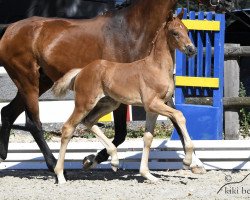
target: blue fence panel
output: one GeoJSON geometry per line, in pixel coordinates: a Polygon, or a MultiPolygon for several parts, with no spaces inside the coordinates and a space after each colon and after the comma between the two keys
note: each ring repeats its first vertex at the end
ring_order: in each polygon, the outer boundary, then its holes
{"type": "MultiPolygon", "coordinates": [[[[193,20],[197,19],[202,20],[210,20],[220,21],[220,31],[199,30],[194,30],[190,31],[189,36],[196,46],[198,51],[196,56],[193,58],[188,58],[182,53],[178,51],[176,53],[176,76],[187,76],[196,77],[215,78],[219,78],[219,87],[217,88],[198,87],[176,86],[175,95],[175,103],[178,110],[182,111],[187,121],[187,129],[192,139],[199,140],[214,140],[223,139],[223,90],[224,76],[223,78],[224,70],[224,43],[225,21],[225,16],[222,14],[216,14],[209,12],[202,12],[196,13],[191,11],[188,16],[185,11],[184,19],[188,19],[193,20]],[[189,97],[197,98],[204,97],[212,97],[213,101],[212,105],[199,105],[187,104],[185,100],[189,97]],[[212,56],[212,48],[214,48],[214,56],[212,56]],[[206,51],[204,54],[204,48],[206,51]]],[[[172,139],[180,139],[175,129],[172,135],[172,139]]],[[[181,12],[179,8],[177,12],[181,12]]]]}

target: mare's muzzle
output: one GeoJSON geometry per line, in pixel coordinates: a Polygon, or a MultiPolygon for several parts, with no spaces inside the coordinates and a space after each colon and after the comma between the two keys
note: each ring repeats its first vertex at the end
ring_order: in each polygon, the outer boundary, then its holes
{"type": "Polygon", "coordinates": [[[185,48],[185,54],[189,57],[191,57],[197,54],[197,50],[195,46],[193,45],[187,45],[185,48]]]}

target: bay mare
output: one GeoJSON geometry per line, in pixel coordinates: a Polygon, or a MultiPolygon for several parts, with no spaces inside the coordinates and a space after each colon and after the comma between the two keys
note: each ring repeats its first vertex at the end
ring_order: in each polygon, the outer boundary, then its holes
{"type": "MultiPolygon", "coordinates": [[[[17,96],[5,107],[1,111],[2,126],[0,133],[0,158],[5,160],[7,156],[9,139],[11,127],[18,116],[25,110],[29,118],[29,129],[45,158],[48,167],[52,172],[56,164],[56,160],[53,155],[44,139],[42,127],[39,115],[39,110],[38,97],[51,87],[53,83],[74,67],[80,68],[85,66],[91,62],[98,59],[104,59],[119,62],[130,62],[144,58],[148,53],[150,49],[150,42],[152,41],[156,31],[165,20],[168,12],[175,6],[177,0],[135,0],[133,4],[128,7],[113,13],[108,13],[102,16],[87,20],[69,20],[69,19],[34,17],[22,20],[2,28],[0,44],[0,65],[4,66],[8,74],[18,88],[17,96]]],[[[120,127],[123,130],[116,133],[113,143],[116,147],[125,140],[126,132],[125,119],[126,107],[124,106],[119,110],[123,110],[123,113],[120,112],[119,121],[123,118],[123,123],[117,123],[118,120],[115,121],[116,127],[120,127]]],[[[108,159],[109,156],[104,149],[89,163],[101,162],[108,159]]],[[[99,103],[99,108],[106,101],[104,97],[99,103]]],[[[176,123],[177,130],[181,130],[180,129],[176,123]]]]}
{"type": "Polygon", "coordinates": [[[186,120],[181,112],[166,105],[172,98],[174,87],[173,73],[174,69],[174,56],[176,48],[183,52],[188,56],[192,56],[196,53],[196,49],[188,36],[188,31],[182,21],[183,12],[179,14],[175,19],[171,11],[167,21],[163,24],[153,40],[153,46],[149,56],[141,60],[130,63],[122,63],[112,62],[105,60],[97,60],[92,62],[82,69],[73,69],[67,73],[54,84],[52,90],[56,96],[64,95],[69,88],[75,90],[75,107],[73,112],[69,118],[64,124],[62,129],[61,144],[58,161],[55,170],[59,183],[65,183],[64,173],[64,160],[67,146],[77,125],[82,122],[86,126],[95,134],[106,148],[108,153],[111,157],[111,164],[114,171],[118,168],[119,162],[115,145],[108,139],[97,125],[95,125],[102,116],[116,109],[122,103],[130,105],[138,105],[143,106],[146,111],[148,119],[144,136],[144,146],[140,171],[141,175],[154,183],[158,179],[150,173],[148,166],[149,153],[151,144],[153,139],[155,120],[159,114],[169,117],[175,123],[180,127],[181,136],[185,153],[185,157],[183,161],[184,165],[188,167],[192,164],[192,156],[194,155],[193,144],[186,128],[186,120]],[[90,113],[104,96],[110,99],[100,109],[98,113],[90,113]]]}

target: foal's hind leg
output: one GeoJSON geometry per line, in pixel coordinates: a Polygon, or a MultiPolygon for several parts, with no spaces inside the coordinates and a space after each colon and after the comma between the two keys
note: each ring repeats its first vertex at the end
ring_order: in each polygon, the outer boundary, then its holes
{"type": "MultiPolygon", "coordinates": [[[[190,166],[187,166],[187,167],[192,169],[190,170],[194,173],[198,174],[202,174],[206,173],[206,169],[205,169],[203,164],[200,160],[197,156],[196,157],[195,151],[192,156],[192,162],[190,166]]],[[[184,148],[184,140],[183,136],[181,132],[181,128],[179,126],[175,121],[171,120],[175,128],[176,129],[182,143],[182,144],[184,148]]],[[[169,106],[172,106],[170,107],[175,108],[175,106],[172,100],[169,103],[168,101],[169,106]]],[[[184,167],[185,169],[185,164],[184,167]]]]}
{"type": "Polygon", "coordinates": [[[113,170],[113,171],[117,171],[117,169],[119,165],[119,160],[117,154],[117,150],[114,144],[108,139],[97,125],[93,125],[90,130],[97,136],[100,141],[105,147],[107,151],[107,152],[111,157],[111,166],[113,170]]]}
{"type": "Polygon", "coordinates": [[[19,93],[17,93],[16,97],[6,106],[2,108],[1,112],[1,116],[2,126],[0,132],[0,158],[4,160],[5,160],[7,156],[8,148],[10,133],[11,128],[14,122],[19,115],[24,111],[24,107],[22,101],[22,99],[19,93]]]}
{"type": "MultiPolygon", "coordinates": [[[[126,123],[126,118],[127,106],[123,104],[121,104],[113,113],[114,117],[114,121],[115,133],[112,143],[117,147],[124,142],[127,134],[126,123]]],[[[108,160],[109,156],[106,149],[102,149],[96,156],[92,154],[84,158],[84,168],[87,169],[94,166],[95,164],[103,162],[108,160]]],[[[103,102],[100,102],[100,106],[98,101],[98,108],[100,108],[102,103],[103,102]]],[[[106,97],[100,100],[100,101],[106,98],[106,97]]],[[[105,113],[108,114],[109,112],[105,113]]]]}
{"type": "Polygon", "coordinates": [[[64,176],[64,162],[67,146],[71,138],[76,127],[81,121],[84,116],[84,112],[79,111],[76,107],[68,120],[64,124],[62,128],[61,145],[59,153],[59,155],[57,163],[54,169],[54,171],[56,174],[58,179],[58,183],[61,184],[66,182],[66,180],[64,176]]]}
{"type": "MultiPolygon", "coordinates": [[[[118,108],[117,107],[121,104],[109,97],[105,97],[101,99],[94,108],[85,118],[83,122],[86,126],[92,126],[97,123],[100,118],[105,115],[118,108]]],[[[98,164],[109,159],[107,158],[110,156],[107,151],[107,149],[104,149],[100,151],[96,156],[92,154],[84,158],[83,163],[84,169],[88,170],[87,169],[95,167],[98,164]]],[[[114,138],[113,143],[116,147],[117,145],[117,143],[115,143],[115,139],[114,138]]]]}
{"type": "MultiPolygon", "coordinates": [[[[64,124],[62,129],[61,144],[58,161],[54,170],[56,174],[58,179],[58,183],[61,184],[66,182],[63,172],[64,168],[64,162],[67,146],[77,125],[79,124],[88,112],[83,110],[76,107],[73,112],[72,114],[65,124],[64,124]]],[[[112,156],[112,160],[111,163],[114,168],[112,169],[117,169],[119,163],[117,155],[116,148],[106,137],[99,128],[95,125],[91,127],[89,127],[101,141],[107,149],[111,156],[112,156]]]]}

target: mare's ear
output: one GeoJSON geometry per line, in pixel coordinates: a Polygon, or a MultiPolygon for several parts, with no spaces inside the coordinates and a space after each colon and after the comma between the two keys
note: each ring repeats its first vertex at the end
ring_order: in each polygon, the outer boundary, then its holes
{"type": "Polygon", "coordinates": [[[174,18],[173,10],[170,10],[168,14],[166,22],[167,21],[168,23],[168,21],[172,21],[174,18]]]}
{"type": "Polygon", "coordinates": [[[184,13],[184,9],[183,7],[180,13],[179,13],[177,17],[181,20],[182,20],[184,13]]]}

